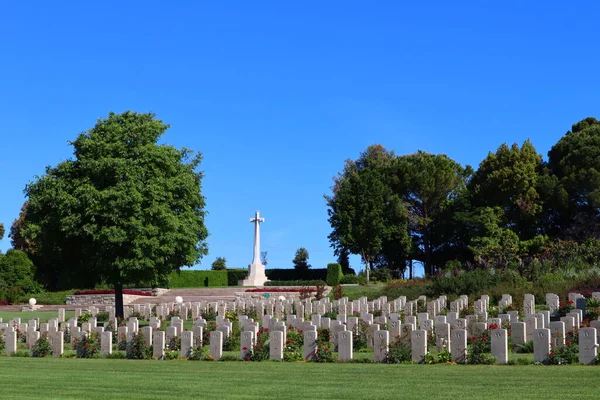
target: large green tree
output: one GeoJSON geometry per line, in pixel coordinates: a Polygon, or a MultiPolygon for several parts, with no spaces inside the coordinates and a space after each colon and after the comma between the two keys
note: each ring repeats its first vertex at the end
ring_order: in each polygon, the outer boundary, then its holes
{"type": "Polygon", "coordinates": [[[167,145],[159,145],[158,140],[169,127],[152,114],[126,112],[122,114],[109,113],[108,118],[99,120],[93,128],[80,134],[72,144],[75,158],[47,168],[46,173],[27,186],[25,191],[29,202],[26,210],[23,237],[34,244],[36,264],[46,282],[56,287],[73,286],[90,286],[100,282],[110,283],[115,289],[117,316],[123,316],[122,290],[124,285],[143,282],[155,285],[165,284],[169,273],[182,267],[196,264],[207,251],[205,240],[208,234],[204,224],[205,200],[201,193],[201,182],[203,175],[198,169],[201,161],[201,155],[167,145]]]}
{"type": "Polygon", "coordinates": [[[465,168],[444,154],[435,155],[420,151],[419,152],[397,158],[394,163],[392,184],[393,192],[398,195],[407,206],[409,222],[408,229],[413,242],[411,258],[422,262],[427,276],[433,275],[436,266],[443,264],[443,260],[438,259],[447,244],[442,238],[442,233],[448,230],[444,227],[450,223],[447,213],[456,199],[464,192],[466,184],[472,172],[471,166],[465,168]]]}
{"type": "Polygon", "coordinates": [[[600,121],[594,118],[587,118],[574,125],[551,149],[548,154],[549,158],[548,165],[550,171],[556,179],[558,186],[552,185],[551,178],[547,181],[550,194],[554,193],[554,201],[551,205],[554,212],[552,221],[557,235],[562,238],[581,241],[591,238],[600,238],[600,121]]]}
{"type": "Polygon", "coordinates": [[[520,148],[516,143],[510,147],[506,144],[501,145],[495,153],[490,153],[480,164],[469,183],[472,204],[475,208],[482,207],[499,207],[503,212],[499,227],[510,229],[522,240],[529,240],[537,235],[543,207],[539,189],[540,180],[543,166],[542,157],[536,150],[531,142],[527,139],[520,148]]]}
{"type": "Polygon", "coordinates": [[[400,198],[392,192],[389,182],[389,169],[395,157],[393,153],[388,152],[379,144],[367,148],[356,161],[347,160],[343,171],[335,178],[331,196],[325,196],[327,202],[329,219],[332,229],[329,239],[338,254],[346,251],[360,255],[366,268],[367,276],[375,261],[385,258],[387,262],[400,264],[407,260],[410,244],[406,228],[408,221],[405,207],[400,198]]]}

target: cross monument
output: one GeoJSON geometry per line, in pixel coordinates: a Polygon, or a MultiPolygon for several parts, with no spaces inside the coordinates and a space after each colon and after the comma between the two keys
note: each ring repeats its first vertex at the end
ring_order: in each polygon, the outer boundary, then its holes
{"type": "Polygon", "coordinates": [[[263,286],[266,281],[268,280],[265,274],[265,266],[261,263],[260,256],[260,223],[264,222],[264,218],[261,218],[257,209],[254,218],[250,219],[250,223],[254,223],[254,247],[252,264],[249,267],[249,273],[246,279],[239,282],[239,286],[263,286]]]}

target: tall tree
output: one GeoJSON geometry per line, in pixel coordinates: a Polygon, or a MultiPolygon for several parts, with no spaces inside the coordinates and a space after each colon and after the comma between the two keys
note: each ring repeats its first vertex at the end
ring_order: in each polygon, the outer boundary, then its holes
{"type": "Polygon", "coordinates": [[[331,196],[325,196],[328,207],[329,221],[332,227],[332,232],[329,236],[331,244],[338,253],[346,250],[353,254],[359,254],[366,268],[367,278],[374,262],[384,256],[381,251],[390,250],[385,255],[390,262],[406,258],[410,244],[406,229],[407,225],[407,216],[404,204],[398,196],[394,195],[389,185],[389,169],[395,157],[393,153],[386,151],[381,145],[372,145],[355,161],[347,160],[343,171],[335,178],[331,196]]]}
{"type": "Polygon", "coordinates": [[[400,157],[395,161],[393,169],[393,191],[400,196],[402,200],[407,206],[409,221],[408,229],[413,242],[413,250],[412,259],[423,262],[426,276],[431,276],[435,271],[435,265],[439,263],[436,259],[445,244],[440,237],[444,225],[449,222],[442,217],[464,190],[466,184],[472,172],[471,166],[464,168],[459,164],[445,155],[434,155],[420,151],[413,154],[400,157]]]}
{"type": "Polygon", "coordinates": [[[226,270],[227,268],[226,262],[226,258],[222,257],[217,257],[215,261],[212,263],[211,268],[213,270],[226,270]]]}
{"type": "Polygon", "coordinates": [[[295,270],[300,271],[306,271],[311,268],[311,266],[308,262],[309,256],[309,254],[306,248],[302,247],[299,247],[296,252],[293,260],[292,260],[295,270]]]}
{"type": "Polygon", "coordinates": [[[600,238],[600,122],[594,118],[587,118],[573,125],[571,130],[566,133],[549,151],[548,167],[560,184],[560,188],[553,188],[566,202],[555,204],[560,216],[554,220],[560,227],[559,231],[562,238],[583,241],[589,238],[600,238]]]}
{"type": "Polygon", "coordinates": [[[4,236],[5,231],[4,224],[0,223],[0,239],[1,241],[4,236]]]}
{"type": "Polygon", "coordinates": [[[46,270],[46,276],[54,274],[62,285],[91,285],[105,281],[115,287],[116,315],[123,316],[122,285],[146,282],[156,285],[165,283],[170,272],[197,263],[207,252],[206,238],[208,234],[204,224],[205,200],[201,193],[201,180],[203,175],[198,169],[202,155],[156,143],[168,127],[152,114],[140,114],[128,111],[122,114],[109,113],[108,118],[99,120],[94,128],[80,134],[72,144],[75,158],[47,168],[46,173],[27,186],[26,191],[29,201],[25,216],[24,238],[34,243],[38,269],[46,270]]]}
{"type": "Polygon", "coordinates": [[[510,147],[506,144],[501,145],[495,153],[490,153],[480,164],[469,183],[469,187],[471,194],[471,201],[474,207],[500,207],[503,211],[503,216],[500,228],[510,229],[518,235],[521,240],[529,240],[539,234],[539,224],[543,208],[539,190],[540,180],[543,166],[542,159],[531,142],[527,139],[520,148],[516,143],[510,147]]]}
{"type": "Polygon", "coordinates": [[[260,257],[261,259],[261,263],[266,267],[268,263],[268,251],[261,251],[260,257]]]}
{"type": "Polygon", "coordinates": [[[14,249],[25,251],[27,253],[31,254],[32,250],[33,250],[31,244],[24,239],[22,235],[22,231],[24,227],[25,221],[25,217],[27,206],[27,201],[22,205],[18,218],[14,220],[11,226],[9,236],[11,240],[11,244],[14,249]]]}

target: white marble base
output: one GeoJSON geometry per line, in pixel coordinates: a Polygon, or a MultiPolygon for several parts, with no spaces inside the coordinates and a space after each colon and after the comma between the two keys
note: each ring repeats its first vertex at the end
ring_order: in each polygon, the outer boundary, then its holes
{"type": "Polygon", "coordinates": [[[249,271],[250,271],[248,276],[246,279],[238,281],[238,286],[264,286],[264,283],[268,281],[268,279],[265,274],[265,266],[261,264],[255,265],[250,265],[249,271]]]}

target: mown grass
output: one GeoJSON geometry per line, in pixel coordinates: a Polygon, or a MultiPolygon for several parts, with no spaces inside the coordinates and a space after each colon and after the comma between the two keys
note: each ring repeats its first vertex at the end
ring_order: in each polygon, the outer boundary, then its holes
{"type": "MultiPolygon", "coordinates": [[[[58,311],[33,311],[29,312],[15,311],[0,311],[0,317],[4,322],[8,322],[15,318],[21,318],[21,322],[25,323],[34,318],[39,318],[41,323],[46,322],[50,319],[58,317],[58,311]]],[[[67,321],[75,315],[74,311],[65,311],[65,320],[67,321]]]]}
{"type": "Polygon", "coordinates": [[[592,398],[597,395],[597,381],[600,370],[592,366],[565,366],[561,367],[527,366],[404,365],[352,364],[278,363],[274,362],[252,363],[235,362],[147,361],[92,359],[38,359],[1,357],[0,362],[0,398],[55,399],[106,399],[223,398],[230,399],[291,397],[301,399],[349,399],[446,398],[508,399],[592,398]]]}

